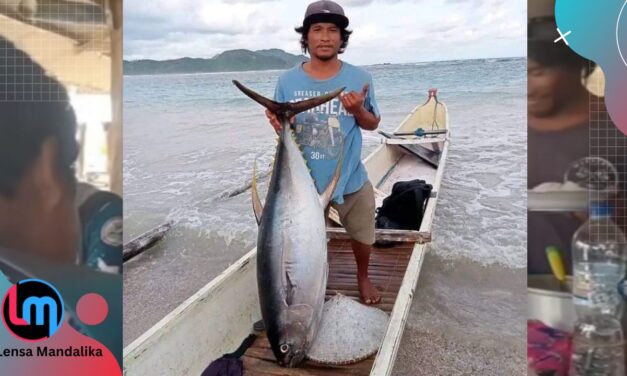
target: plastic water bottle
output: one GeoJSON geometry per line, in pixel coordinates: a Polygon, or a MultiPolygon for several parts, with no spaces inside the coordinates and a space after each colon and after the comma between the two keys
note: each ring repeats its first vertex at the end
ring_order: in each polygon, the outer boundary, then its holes
{"type": "Polygon", "coordinates": [[[620,322],[614,317],[610,315],[600,315],[593,317],[587,317],[585,321],[580,321],[576,323],[573,335],[573,348],[569,376],[625,376],[624,339],[620,322]]]}
{"type": "Polygon", "coordinates": [[[611,206],[605,202],[593,202],[591,206],[590,219],[579,228],[573,236],[572,247],[573,269],[573,302],[579,320],[584,321],[589,317],[605,314],[620,318],[622,311],[622,298],[619,294],[618,287],[620,282],[625,276],[627,257],[627,241],[624,234],[611,220],[611,206]]]}

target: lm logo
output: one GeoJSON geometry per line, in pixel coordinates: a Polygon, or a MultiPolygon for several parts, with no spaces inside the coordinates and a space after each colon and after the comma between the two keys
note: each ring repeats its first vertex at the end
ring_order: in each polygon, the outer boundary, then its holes
{"type": "Polygon", "coordinates": [[[36,279],[23,280],[12,286],[7,292],[2,302],[2,317],[5,327],[18,338],[29,341],[36,341],[51,337],[60,327],[63,320],[64,308],[61,296],[57,289],[45,281],[36,279]]]}

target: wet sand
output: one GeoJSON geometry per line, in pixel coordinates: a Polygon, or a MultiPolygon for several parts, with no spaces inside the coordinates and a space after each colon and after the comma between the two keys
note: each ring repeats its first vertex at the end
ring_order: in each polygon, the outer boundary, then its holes
{"type": "Polygon", "coordinates": [[[393,376],[438,375],[526,375],[526,269],[511,269],[495,266],[485,267],[473,261],[447,261],[431,253],[426,256],[394,368],[393,376]]]}

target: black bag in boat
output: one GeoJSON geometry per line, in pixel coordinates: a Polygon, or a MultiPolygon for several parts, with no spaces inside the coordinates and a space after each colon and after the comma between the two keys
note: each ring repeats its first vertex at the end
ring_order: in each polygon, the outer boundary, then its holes
{"type": "Polygon", "coordinates": [[[201,376],[243,376],[243,362],[239,359],[253,343],[256,337],[253,333],[245,339],[237,350],[232,353],[225,354],[220,358],[214,361],[202,372],[201,376]]]}
{"type": "MultiPolygon", "coordinates": [[[[377,214],[375,220],[375,227],[381,229],[419,230],[422,220],[425,208],[432,190],[432,185],[428,184],[423,180],[411,180],[413,181],[398,182],[394,184],[391,195],[384,199],[381,207],[377,209],[377,214]]],[[[377,245],[389,245],[394,243],[381,244],[384,242],[378,242],[377,245]]]]}

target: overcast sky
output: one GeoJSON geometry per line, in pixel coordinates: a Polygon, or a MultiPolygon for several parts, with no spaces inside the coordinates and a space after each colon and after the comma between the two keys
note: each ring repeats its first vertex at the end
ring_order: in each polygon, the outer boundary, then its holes
{"type": "MultiPolygon", "coordinates": [[[[526,0],[337,0],[343,6],[350,21],[349,29],[354,31],[346,51],[342,58],[354,64],[363,65],[388,62],[397,63],[479,58],[526,56],[526,0]]],[[[153,0],[149,2],[124,1],[124,58],[128,60],[143,59],[172,59],[186,56],[208,58],[226,50],[243,48],[252,50],[279,48],[294,54],[301,53],[294,27],[301,24],[306,7],[311,1],[277,0],[153,0]]]]}

